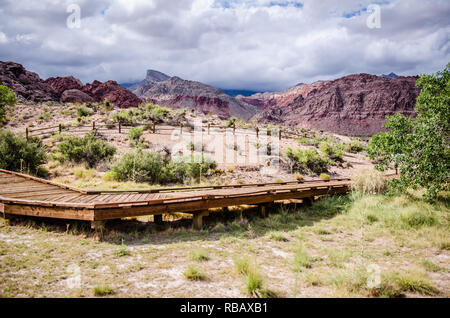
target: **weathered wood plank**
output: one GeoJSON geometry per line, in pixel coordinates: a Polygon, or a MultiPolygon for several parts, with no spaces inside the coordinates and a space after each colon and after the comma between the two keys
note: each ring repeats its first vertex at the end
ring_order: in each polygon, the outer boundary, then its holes
{"type": "Polygon", "coordinates": [[[62,219],[70,219],[77,220],[94,221],[94,214],[93,210],[84,209],[73,209],[53,207],[38,207],[15,205],[5,204],[4,213],[19,215],[38,217],[44,217],[62,219]]]}

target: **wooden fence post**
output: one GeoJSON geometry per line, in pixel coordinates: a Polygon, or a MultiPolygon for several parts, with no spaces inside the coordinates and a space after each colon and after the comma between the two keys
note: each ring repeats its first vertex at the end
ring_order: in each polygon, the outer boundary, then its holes
{"type": "Polygon", "coordinates": [[[59,127],[59,132],[61,135],[62,131],[62,125],[60,122],[58,129],[59,127]]]}
{"type": "Polygon", "coordinates": [[[237,124],[233,124],[233,135],[235,135],[236,125],[237,124]]]}
{"type": "Polygon", "coordinates": [[[119,119],[118,123],[119,129],[119,134],[121,134],[121,122],[119,119]]]}
{"type": "Polygon", "coordinates": [[[180,134],[184,133],[183,132],[183,123],[181,123],[180,126],[180,134]]]}
{"type": "Polygon", "coordinates": [[[156,124],[154,120],[153,122],[153,134],[157,133],[156,132],[156,124]]]}
{"type": "Polygon", "coordinates": [[[95,130],[95,121],[93,121],[92,125],[92,129],[95,130]]]}
{"type": "Polygon", "coordinates": [[[281,142],[282,138],[282,131],[283,130],[279,129],[279,139],[281,142]]]}
{"type": "Polygon", "coordinates": [[[29,127],[26,127],[26,138],[28,141],[29,137],[29,127]]]}
{"type": "Polygon", "coordinates": [[[259,127],[256,127],[256,135],[258,139],[259,137],[259,127]]]}
{"type": "Polygon", "coordinates": [[[208,135],[210,135],[210,129],[211,125],[212,124],[208,123],[208,135]]]}

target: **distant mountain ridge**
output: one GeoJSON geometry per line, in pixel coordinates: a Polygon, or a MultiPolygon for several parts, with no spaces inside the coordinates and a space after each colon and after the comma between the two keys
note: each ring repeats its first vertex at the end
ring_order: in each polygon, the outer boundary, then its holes
{"type": "Polygon", "coordinates": [[[134,94],[143,100],[174,108],[186,108],[195,109],[204,113],[213,113],[224,119],[234,116],[244,119],[249,119],[259,111],[258,107],[236,99],[220,90],[200,82],[185,80],[176,76],[170,77],[163,73],[153,70],[148,70],[146,78],[144,80],[129,88],[134,94]]]}

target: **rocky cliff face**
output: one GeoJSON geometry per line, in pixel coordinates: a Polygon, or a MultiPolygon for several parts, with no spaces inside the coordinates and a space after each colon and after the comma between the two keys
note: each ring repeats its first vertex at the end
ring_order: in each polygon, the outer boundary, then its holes
{"type": "Polygon", "coordinates": [[[69,77],[53,77],[49,78],[46,80],[44,82],[54,89],[59,95],[61,95],[67,90],[81,90],[83,86],[82,82],[72,76],[67,76],[69,77]]]}
{"type": "Polygon", "coordinates": [[[38,74],[28,71],[20,64],[12,62],[0,62],[0,85],[6,86],[15,91],[16,95],[19,100],[25,100],[37,102],[41,102],[54,101],[59,99],[59,93],[41,79],[38,74]]]}
{"type": "Polygon", "coordinates": [[[122,108],[136,107],[143,101],[128,90],[120,86],[117,82],[113,81],[109,81],[102,83],[98,81],[94,81],[92,84],[88,84],[83,87],[82,91],[92,97],[98,102],[103,102],[106,98],[115,105],[122,108]]]}
{"type": "Polygon", "coordinates": [[[14,90],[19,100],[24,100],[36,102],[41,102],[54,101],[83,103],[96,101],[101,103],[106,97],[115,105],[122,108],[135,107],[139,105],[142,101],[136,96],[126,89],[118,85],[117,82],[111,81],[103,83],[95,81],[91,84],[83,86],[81,81],[71,76],[65,77],[48,78],[45,82],[35,73],[27,71],[22,65],[12,62],[0,62],[0,85],[4,85],[14,90]]]}
{"type": "Polygon", "coordinates": [[[320,82],[309,85],[302,85],[281,94],[268,96],[252,96],[253,101],[246,99],[247,103],[257,103],[264,105],[265,109],[254,117],[255,120],[266,123],[270,122],[281,123],[294,126],[324,130],[343,134],[370,135],[384,130],[385,116],[400,113],[407,115],[413,115],[417,97],[421,90],[416,87],[417,77],[409,77],[387,78],[366,74],[355,74],[332,81],[320,82]]]}
{"type": "Polygon", "coordinates": [[[249,119],[258,112],[258,107],[236,99],[215,88],[199,82],[185,80],[178,77],[171,77],[167,79],[151,77],[147,74],[147,79],[130,89],[143,100],[149,101],[164,106],[179,108],[186,108],[195,109],[206,114],[210,112],[216,114],[221,118],[225,119],[234,116],[245,119],[249,119]]]}

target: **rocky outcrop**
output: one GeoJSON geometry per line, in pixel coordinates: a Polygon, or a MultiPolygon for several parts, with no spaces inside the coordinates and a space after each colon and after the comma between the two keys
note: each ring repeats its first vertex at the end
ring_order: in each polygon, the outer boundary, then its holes
{"type": "Polygon", "coordinates": [[[82,89],[83,92],[93,97],[96,102],[102,102],[107,99],[116,106],[123,108],[136,107],[143,101],[128,90],[120,86],[117,82],[113,81],[108,81],[103,83],[95,80],[92,84],[85,85],[82,89]]]}
{"type": "Polygon", "coordinates": [[[0,85],[4,85],[14,90],[19,100],[24,100],[36,102],[40,102],[55,101],[80,103],[91,102],[103,102],[105,98],[109,99],[115,106],[123,108],[136,107],[141,103],[140,99],[128,90],[120,86],[114,81],[110,81],[103,83],[95,81],[91,84],[83,86],[81,81],[71,76],[65,77],[52,77],[44,81],[35,73],[27,71],[21,64],[10,62],[0,62],[0,85]]]}
{"type": "Polygon", "coordinates": [[[66,103],[90,103],[96,101],[92,97],[85,93],[77,89],[68,89],[70,90],[65,90],[62,94],[61,98],[61,102],[66,103]]]}
{"type": "Polygon", "coordinates": [[[281,123],[288,125],[329,131],[339,133],[361,135],[371,135],[384,129],[385,116],[397,113],[408,115],[413,115],[417,97],[421,90],[416,85],[417,77],[409,77],[387,78],[366,74],[355,74],[332,81],[320,82],[309,85],[302,85],[298,87],[297,96],[285,92],[277,95],[254,97],[255,101],[246,101],[262,104],[267,108],[253,118],[258,121],[281,123]]]}
{"type": "Polygon", "coordinates": [[[72,76],[68,76],[66,77],[53,77],[49,78],[46,80],[44,82],[54,89],[59,95],[61,95],[67,90],[80,90],[84,87],[81,81],[77,79],[72,76]]]}
{"type": "Polygon", "coordinates": [[[210,113],[217,114],[220,118],[225,119],[234,116],[245,119],[249,119],[258,112],[258,107],[236,99],[215,88],[199,82],[185,80],[175,76],[163,81],[164,77],[155,77],[154,71],[148,71],[146,79],[131,89],[135,94],[145,100],[164,106],[176,108],[185,108],[194,109],[205,114],[210,113]]]}
{"type": "Polygon", "coordinates": [[[15,91],[16,95],[19,100],[24,100],[36,102],[41,102],[54,101],[59,99],[58,93],[50,86],[41,79],[38,74],[28,71],[20,64],[12,62],[0,62],[0,85],[6,86],[15,91]]]}

